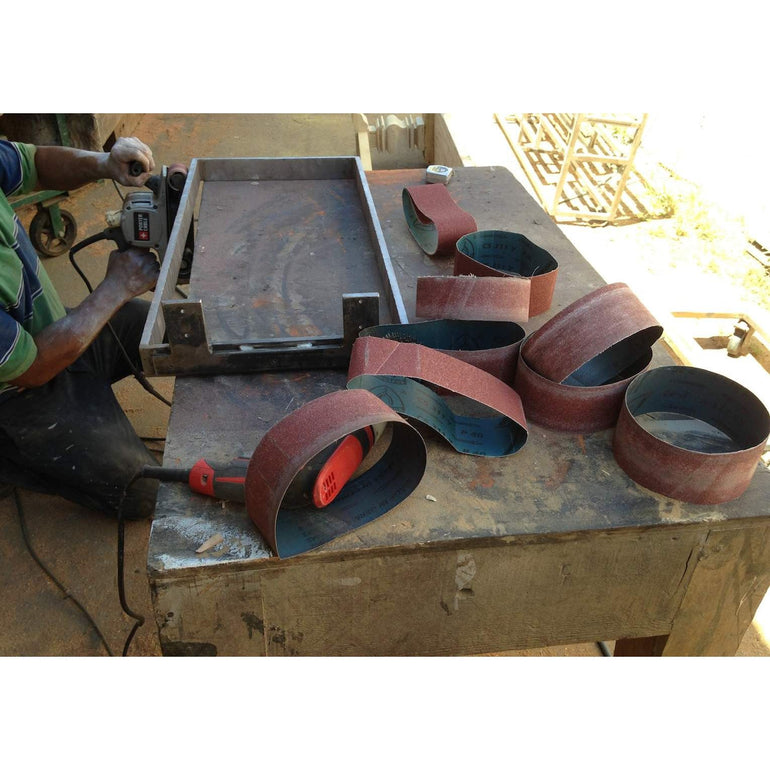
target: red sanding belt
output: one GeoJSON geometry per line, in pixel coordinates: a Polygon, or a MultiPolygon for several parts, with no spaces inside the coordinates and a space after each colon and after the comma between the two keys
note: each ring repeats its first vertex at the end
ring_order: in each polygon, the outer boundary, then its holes
{"type": "Polygon", "coordinates": [[[418,317],[509,321],[526,321],[551,307],[559,265],[550,253],[533,243],[524,235],[503,230],[486,230],[466,234],[456,243],[453,266],[454,277],[423,276],[417,279],[416,312],[418,317]]]}
{"type": "Polygon", "coordinates": [[[398,380],[409,380],[429,385],[413,400],[403,390],[394,397],[400,402],[392,405],[397,411],[424,422],[443,435],[460,452],[490,456],[501,456],[515,452],[525,443],[527,436],[527,424],[519,395],[509,386],[489,373],[441,352],[415,343],[401,343],[388,339],[368,336],[357,338],[353,347],[348,375],[348,387],[361,387],[367,376],[383,376],[398,380]],[[460,421],[453,424],[453,417],[446,412],[450,410],[435,391],[463,396],[499,415],[496,427],[508,433],[502,438],[499,429],[492,445],[488,436],[483,435],[483,418],[474,426],[475,417],[453,415],[460,421]],[[469,430],[461,436],[457,430],[459,423],[465,421],[469,430]],[[478,441],[472,435],[477,426],[478,441]]]}
{"type": "Polygon", "coordinates": [[[613,383],[594,387],[572,386],[554,382],[532,370],[526,359],[527,339],[522,345],[514,382],[514,386],[521,398],[528,418],[531,422],[554,430],[579,433],[590,433],[610,428],[615,424],[625,391],[633,377],[628,377],[613,383]]]}
{"type": "Polygon", "coordinates": [[[439,277],[434,276],[418,277],[416,293],[416,317],[432,319],[456,319],[523,322],[529,319],[530,289],[529,282],[511,277],[503,278],[479,278],[472,275],[439,277]]]}
{"type": "Polygon", "coordinates": [[[456,358],[489,373],[512,387],[521,343],[525,336],[524,329],[516,323],[467,320],[449,320],[443,319],[409,324],[398,324],[380,325],[362,330],[359,336],[375,336],[397,341],[420,344],[456,358]]]}
{"type": "Polygon", "coordinates": [[[518,283],[525,285],[528,297],[527,318],[521,320],[527,320],[548,310],[551,306],[557,275],[557,270],[553,270],[545,274],[528,277],[514,275],[489,267],[458,250],[455,255],[454,268],[454,276],[473,275],[478,277],[503,278],[509,278],[518,283]]]}
{"type": "Polygon", "coordinates": [[[641,374],[631,383],[626,391],[613,439],[613,453],[620,467],[637,483],[651,490],[675,499],[698,504],[719,504],[739,497],[750,484],[770,435],[770,416],[765,406],[750,390],[722,375],[695,367],[671,366],[657,368],[641,374]]]}
{"type": "Polygon", "coordinates": [[[456,204],[443,184],[426,184],[407,187],[403,189],[402,200],[407,223],[413,235],[425,253],[437,256],[451,256],[454,252],[456,242],[460,237],[477,229],[475,219],[456,204]]]}
{"type": "Polygon", "coordinates": [[[588,294],[559,313],[522,343],[514,386],[521,397],[529,419],[533,422],[558,430],[577,432],[592,432],[609,428],[615,424],[626,388],[634,377],[648,366],[652,359],[652,346],[662,333],[662,328],[625,284],[611,284],[588,294]]]}
{"type": "MultiPolygon", "coordinates": [[[[532,335],[527,351],[527,361],[530,367],[546,378],[561,383],[596,357],[614,346],[627,344],[626,366],[633,363],[639,349],[649,348],[662,334],[662,327],[625,283],[613,283],[591,292],[557,314],[532,335]],[[631,343],[638,339],[638,346],[631,343]]],[[[603,384],[592,381],[591,385],[603,384]]],[[[617,348],[619,356],[624,354],[617,348]]]]}
{"type": "Polygon", "coordinates": [[[245,481],[246,508],[250,517],[270,546],[279,557],[293,556],[315,548],[380,516],[406,499],[421,481],[426,465],[426,449],[421,435],[392,409],[370,392],[363,390],[342,390],[330,393],[305,404],[272,427],[264,436],[251,457],[245,481]],[[391,428],[390,442],[386,451],[365,473],[348,482],[336,498],[323,510],[310,507],[290,509],[281,506],[286,492],[301,470],[320,452],[349,434],[364,427],[387,422],[391,428]]]}

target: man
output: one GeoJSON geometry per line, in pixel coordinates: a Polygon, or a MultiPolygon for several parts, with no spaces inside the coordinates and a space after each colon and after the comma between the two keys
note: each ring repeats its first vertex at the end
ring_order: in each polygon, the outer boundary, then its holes
{"type": "Polygon", "coordinates": [[[144,464],[158,464],[134,431],[113,394],[111,384],[131,373],[108,322],[135,364],[140,367],[138,348],[149,304],[137,297],[154,287],[160,270],[153,253],[139,249],[110,252],[105,278],[78,307],[66,311],[28,237],[6,198],[36,189],[72,190],[100,179],[112,179],[126,186],[143,186],[155,167],[151,150],[136,138],[119,138],[108,154],[63,147],[46,147],[0,140],[0,485],[8,484],[65,497],[88,507],[115,515],[120,511],[125,518],[144,518],[153,513],[157,482],[143,479],[131,482],[144,464]],[[136,177],[128,175],[131,161],[140,161],[145,172],[136,177]]]}

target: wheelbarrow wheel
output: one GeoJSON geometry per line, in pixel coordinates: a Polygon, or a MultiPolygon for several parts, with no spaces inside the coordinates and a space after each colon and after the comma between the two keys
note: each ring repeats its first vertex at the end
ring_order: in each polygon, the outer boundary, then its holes
{"type": "Polygon", "coordinates": [[[77,235],[77,228],[75,219],[69,212],[63,209],[59,210],[63,227],[63,233],[55,233],[50,213],[47,209],[42,209],[36,213],[30,223],[29,234],[33,245],[40,254],[46,257],[56,257],[68,251],[75,242],[77,235]]]}

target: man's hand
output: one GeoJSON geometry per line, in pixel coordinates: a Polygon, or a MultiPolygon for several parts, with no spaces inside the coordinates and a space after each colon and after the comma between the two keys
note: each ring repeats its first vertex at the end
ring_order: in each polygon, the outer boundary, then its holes
{"type": "Polygon", "coordinates": [[[87,348],[118,309],[131,299],[155,287],[159,272],[158,262],[150,251],[131,247],[124,252],[112,251],[109,257],[105,278],[84,301],[60,320],[46,327],[34,337],[38,355],[32,365],[20,376],[11,382],[21,387],[34,387],[44,384],[76,360],[87,348]]]}
{"type": "Polygon", "coordinates": [[[131,247],[123,252],[115,250],[110,253],[104,283],[108,284],[118,291],[122,290],[125,294],[125,302],[154,288],[159,275],[159,265],[154,255],[149,250],[131,247]]]}
{"type": "Polygon", "coordinates": [[[144,185],[154,169],[155,165],[151,149],[137,138],[133,137],[120,137],[112,147],[106,161],[105,168],[105,178],[110,178],[125,186],[135,186],[140,187],[144,185]],[[138,161],[145,171],[136,177],[129,174],[129,168],[132,161],[138,161]]]}
{"type": "Polygon", "coordinates": [[[140,187],[145,184],[156,166],[150,148],[138,139],[121,137],[115,143],[109,152],[97,152],[61,146],[40,146],[36,148],[35,161],[38,177],[37,190],[74,190],[85,184],[104,179],[112,179],[123,185],[140,187]],[[144,170],[139,176],[130,176],[129,168],[132,161],[138,161],[144,170]]]}

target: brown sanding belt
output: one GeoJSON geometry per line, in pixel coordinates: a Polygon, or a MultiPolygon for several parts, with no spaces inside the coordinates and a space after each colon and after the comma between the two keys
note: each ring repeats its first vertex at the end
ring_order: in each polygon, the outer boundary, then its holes
{"type": "Polygon", "coordinates": [[[461,236],[477,230],[475,219],[455,203],[445,186],[441,184],[426,184],[407,187],[402,191],[402,204],[409,229],[424,252],[432,256],[451,256],[454,252],[456,242],[461,236]]]}
{"type": "Polygon", "coordinates": [[[521,342],[525,336],[525,330],[516,322],[496,321],[456,320],[449,319],[403,324],[380,325],[362,330],[358,336],[374,336],[404,342],[420,344],[456,358],[487,372],[509,385],[513,385],[521,342]]]}
{"type": "Polygon", "coordinates": [[[592,432],[607,429],[615,424],[625,390],[633,377],[648,366],[652,359],[652,346],[662,333],[662,328],[626,284],[616,282],[589,293],[554,316],[522,343],[514,386],[522,398],[528,417],[534,422],[553,429],[571,432],[592,432]]]}
{"type": "Polygon", "coordinates": [[[353,346],[348,374],[348,388],[364,388],[374,393],[401,414],[414,418],[441,434],[458,452],[482,456],[505,456],[517,452],[527,440],[528,431],[521,401],[516,391],[494,376],[452,356],[415,343],[401,343],[394,340],[371,336],[357,338],[353,346]],[[467,403],[473,404],[473,409],[466,409],[467,403]]]}
{"type": "Polygon", "coordinates": [[[249,463],[245,483],[246,508],[250,517],[278,557],[289,557],[318,547],[377,518],[407,498],[421,481],[426,465],[426,447],[420,434],[392,409],[370,392],[363,390],[340,390],[310,401],[274,425],[264,436],[255,450],[249,463]],[[320,452],[352,432],[368,426],[384,423],[391,427],[389,443],[383,455],[366,471],[346,484],[336,498],[322,510],[313,506],[290,508],[283,505],[286,492],[302,469],[320,452]]]}
{"type": "Polygon", "coordinates": [[[475,232],[475,220],[457,207],[442,185],[426,185],[403,190],[404,206],[411,229],[427,254],[455,254],[461,271],[489,244],[498,244],[499,251],[529,250],[540,262],[543,281],[502,279],[496,276],[425,279],[436,284],[457,280],[476,285],[486,277],[505,289],[500,293],[488,283],[472,301],[466,291],[453,311],[447,298],[423,297],[422,312],[451,314],[435,322],[375,327],[363,331],[353,346],[346,389],[308,403],[276,424],[264,437],[252,456],[246,479],[247,512],[278,556],[291,556],[313,549],[384,514],[409,496],[423,477],[427,452],[421,436],[401,415],[416,419],[439,433],[460,453],[502,457],[519,451],[528,438],[526,415],[532,422],[560,431],[595,432],[616,426],[612,449],[619,466],[636,482],[654,491],[689,502],[716,503],[735,498],[747,488],[770,433],[770,417],[761,402],[746,389],[722,376],[689,367],[663,367],[648,372],[653,346],[664,330],[625,284],[617,282],[593,291],[561,311],[525,340],[520,326],[503,324],[496,303],[502,302],[506,323],[512,306],[518,321],[550,307],[557,267],[548,253],[515,234],[503,231],[475,232]],[[281,503],[296,474],[318,453],[351,432],[379,422],[391,425],[390,443],[383,456],[362,475],[349,482],[326,509],[286,509],[281,503]],[[692,420],[705,424],[692,449],[692,420]],[[473,319],[457,320],[465,310],[472,308],[473,319]],[[493,332],[489,319],[500,326],[493,332]]]}
{"type": "Polygon", "coordinates": [[[687,502],[702,504],[720,503],[740,497],[750,483],[770,436],[770,416],[765,406],[750,390],[722,375],[695,367],[667,366],[641,373],[627,388],[613,439],[613,453],[620,467],[637,483],[658,493],[687,502]]]}
{"type": "Polygon", "coordinates": [[[457,204],[443,185],[427,184],[405,187],[402,193],[402,203],[407,224],[414,238],[426,254],[433,256],[454,256],[453,276],[422,276],[417,279],[416,314],[419,318],[503,321],[525,321],[547,310],[551,304],[559,265],[551,254],[520,234],[501,230],[477,230],[475,219],[457,204]]]}

